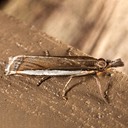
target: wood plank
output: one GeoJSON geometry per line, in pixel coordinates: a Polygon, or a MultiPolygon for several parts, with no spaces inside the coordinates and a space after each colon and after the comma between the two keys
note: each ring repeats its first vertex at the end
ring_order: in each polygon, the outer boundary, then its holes
{"type": "MultiPolygon", "coordinates": [[[[98,88],[95,81],[92,76],[75,78],[71,83],[71,85],[77,84],[68,94],[68,100],[66,101],[62,99],[59,95],[68,79],[67,77],[54,77],[44,83],[39,87],[35,86],[40,79],[40,77],[20,76],[7,76],[4,74],[5,64],[1,62],[7,62],[8,57],[22,54],[29,55],[42,55],[44,50],[49,50],[51,55],[66,55],[66,50],[70,47],[46,35],[37,30],[33,27],[30,28],[26,25],[21,22],[16,20],[12,17],[7,16],[0,12],[0,27],[1,25],[0,34],[0,52],[1,50],[0,59],[0,114],[1,112],[0,121],[0,127],[3,128],[39,128],[51,128],[49,127],[58,128],[72,128],[70,127],[78,128],[82,127],[87,128],[94,127],[100,127],[109,128],[114,127],[127,128],[128,124],[128,94],[127,96],[128,90],[128,77],[120,72],[114,71],[112,77],[101,77],[100,80],[103,90],[108,89],[108,83],[111,79],[111,87],[108,95],[110,100],[110,104],[106,104],[101,98],[98,88]]],[[[73,49],[72,52],[77,55],[85,55],[77,50],[73,49]]]]}

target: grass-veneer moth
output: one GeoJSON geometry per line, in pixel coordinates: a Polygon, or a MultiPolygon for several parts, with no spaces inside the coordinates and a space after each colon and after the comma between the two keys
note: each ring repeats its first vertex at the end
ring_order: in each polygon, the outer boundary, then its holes
{"type": "Polygon", "coordinates": [[[25,75],[23,74],[30,75],[37,75],[44,76],[42,80],[39,84],[53,76],[70,76],[69,80],[66,83],[62,92],[62,95],[65,99],[67,91],[66,89],[73,77],[91,75],[95,77],[93,78],[95,78],[99,88],[100,94],[102,98],[106,103],[108,102],[105,97],[103,91],[102,93],[101,85],[97,77],[99,73],[105,72],[109,69],[115,67],[119,67],[124,66],[124,64],[120,58],[113,61],[111,60],[106,60],[102,58],[98,59],[93,57],[87,56],[35,56],[17,55],[19,56],[9,57],[9,61],[7,66],[5,70],[7,76],[8,75],[14,75],[18,74],[25,75]]]}

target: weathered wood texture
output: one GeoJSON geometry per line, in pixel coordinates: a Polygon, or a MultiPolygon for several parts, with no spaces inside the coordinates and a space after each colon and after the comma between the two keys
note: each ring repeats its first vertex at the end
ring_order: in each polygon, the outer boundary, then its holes
{"type": "MultiPolygon", "coordinates": [[[[1,50],[0,59],[0,117],[0,127],[3,128],[52,128],[97,128],[101,127],[108,128],[127,128],[128,126],[128,90],[128,77],[120,72],[114,71],[112,78],[106,77],[101,77],[100,80],[104,91],[107,88],[108,82],[111,78],[111,88],[109,88],[109,94],[110,104],[107,104],[102,101],[98,88],[95,81],[92,77],[82,77],[76,78],[72,81],[72,85],[77,84],[68,94],[68,101],[63,100],[58,95],[62,90],[68,78],[61,77],[57,78],[55,77],[49,80],[44,83],[39,87],[36,86],[36,84],[40,79],[39,77],[21,76],[5,76],[4,72],[5,64],[1,62],[7,62],[8,57],[21,54],[30,55],[42,55],[44,50],[49,50],[52,55],[65,55],[66,51],[69,47],[46,35],[38,31],[33,27],[30,28],[26,25],[16,20],[12,17],[8,17],[0,12],[0,52],[1,50]]],[[[85,55],[77,50],[73,49],[73,54],[80,55],[85,55]]]]}

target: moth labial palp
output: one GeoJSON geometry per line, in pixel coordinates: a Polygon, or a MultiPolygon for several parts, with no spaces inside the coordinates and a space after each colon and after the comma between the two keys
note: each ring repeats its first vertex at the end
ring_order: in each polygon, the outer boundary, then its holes
{"type": "Polygon", "coordinates": [[[107,71],[107,69],[114,67],[120,67],[124,65],[124,64],[121,59],[117,59],[113,61],[109,60],[104,60],[103,58],[97,59],[93,57],[87,56],[32,56],[18,55],[20,56],[9,57],[9,61],[7,66],[5,70],[7,76],[8,75],[14,75],[18,74],[25,75],[34,75],[45,76],[45,78],[37,85],[39,85],[46,80],[52,77],[53,76],[71,76],[65,85],[65,86],[62,92],[62,96],[65,97],[69,89],[67,89],[68,86],[71,80],[75,77],[79,76],[94,75],[99,88],[100,93],[102,98],[105,102],[107,102],[103,94],[99,80],[96,77],[96,76],[100,71],[101,73],[107,71]]]}

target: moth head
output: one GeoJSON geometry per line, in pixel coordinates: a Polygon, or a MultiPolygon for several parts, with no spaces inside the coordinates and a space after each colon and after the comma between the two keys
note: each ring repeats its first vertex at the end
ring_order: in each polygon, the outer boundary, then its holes
{"type": "Polygon", "coordinates": [[[106,69],[107,68],[116,67],[120,67],[124,66],[124,64],[122,60],[120,58],[113,61],[109,60],[105,60],[102,58],[98,59],[98,60],[95,65],[97,68],[98,66],[98,70],[102,71],[106,69]]]}
{"type": "Polygon", "coordinates": [[[98,60],[95,64],[95,66],[99,69],[97,70],[101,70],[101,71],[105,69],[107,66],[107,62],[102,58],[98,59],[98,60]]]}

